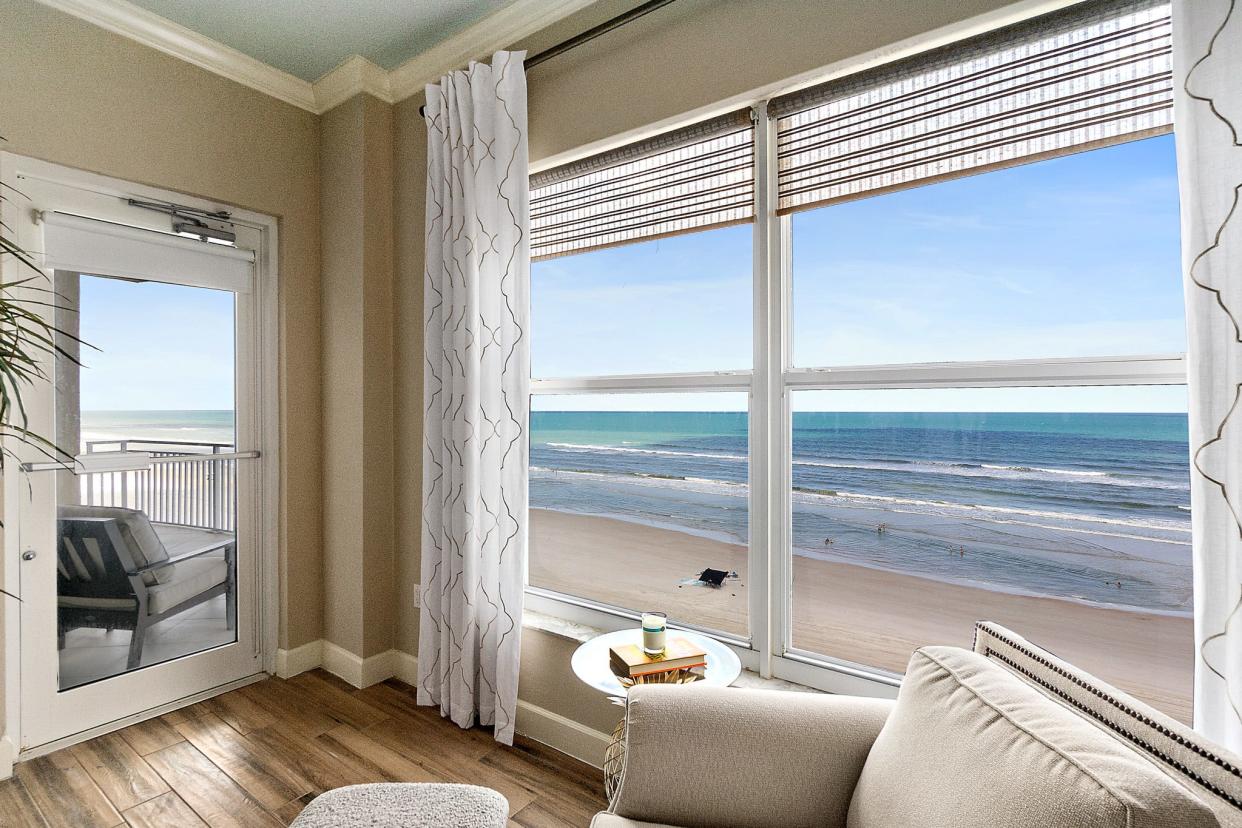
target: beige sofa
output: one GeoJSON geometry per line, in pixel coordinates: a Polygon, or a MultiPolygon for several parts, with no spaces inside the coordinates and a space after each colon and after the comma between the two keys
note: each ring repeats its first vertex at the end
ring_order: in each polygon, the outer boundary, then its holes
{"type": "Polygon", "coordinates": [[[897,702],[840,696],[693,686],[641,686],[629,692],[621,776],[608,810],[594,817],[593,828],[804,826],[820,828],[1025,828],[1242,826],[1242,759],[1208,742],[1189,729],[996,625],[980,623],[973,652],[953,647],[926,647],[913,654],[897,702]]]}

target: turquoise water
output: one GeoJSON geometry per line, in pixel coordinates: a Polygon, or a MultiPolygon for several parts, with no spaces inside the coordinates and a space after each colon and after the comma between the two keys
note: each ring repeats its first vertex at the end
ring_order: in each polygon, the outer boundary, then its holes
{"type": "Polygon", "coordinates": [[[230,410],[153,410],[149,411],[83,411],[81,415],[82,442],[101,440],[154,440],[199,443],[218,443],[230,445],[234,443],[234,412],[230,410]]]}
{"type": "MultiPolygon", "coordinates": [[[[1008,591],[1175,613],[1189,612],[1191,591],[1188,438],[1185,414],[797,412],[793,416],[793,537],[794,553],[1008,591]]],[[[534,507],[637,520],[743,544],[748,542],[747,414],[739,412],[536,412],[531,415],[531,502],[534,507]]]]}
{"type": "MultiPolygon", "coordinates": [[[[848,413],[800,412],[793,414],[793,539],[796,554],[1025,594],[1048,595],[1099,604],[1182,614],[1189,611],[1191,598],[1188,436],[1185,414],[931,413],[848,413]]],[[[748,543],[748,417],[742,412],[535,412],[531,414],[531,504],[535,507],[638,521],[743,544],[748,543]]],[[[159,440],[232,444],[234,431],[232,411],[89,411],[82,414],[83,440],[159,440]]]]}

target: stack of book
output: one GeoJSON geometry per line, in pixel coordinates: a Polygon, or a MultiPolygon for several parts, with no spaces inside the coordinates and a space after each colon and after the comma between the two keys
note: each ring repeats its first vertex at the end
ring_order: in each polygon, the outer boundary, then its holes
{"type": "Polygon", "coordinates": [[[688,670],[706,666],[706,653],[685,638],[670,636],[664,654],[657,656],[648,656],[639,645],[631,644],[610,648],[610,662],[613,672],[620,677],[635,679],[642,677],[681,670],[688,670]]]}

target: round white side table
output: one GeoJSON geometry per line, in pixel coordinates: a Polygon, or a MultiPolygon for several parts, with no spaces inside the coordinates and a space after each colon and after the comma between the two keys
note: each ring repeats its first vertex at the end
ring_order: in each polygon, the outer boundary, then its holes
{"type": "MultiPolygon", "coordinates": [[[[607,695],[619,704],[623,704],[626,691],[611,670],[609,659],[609,647],[635,643],[641,647],[642,631],[636,627],[604,634],[591,639],[580,645],[572,656],[571,665],[576,676],[589,686],[607,695]]],[[[702,634],[678,629],[669,629],[668,635],[686,638],[706,652],[706,665],[704,677],[701,681],[711,685],[728,686],[740,675],[741,665],[737,655],[723,643],[702,634]]]]}

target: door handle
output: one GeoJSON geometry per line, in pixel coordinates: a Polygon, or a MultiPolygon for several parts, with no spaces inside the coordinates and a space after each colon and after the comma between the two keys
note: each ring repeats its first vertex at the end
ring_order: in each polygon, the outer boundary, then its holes
{"type": "MultiPolygon", "coordinates": [[[[142,454],[142,462],[135,465],[129,459],[114,468],[101,465],[91,469],[85,468],[80,458],[92,455],[81,455],[72,462],[32,462],[22,463],[20,467],[23,472],[70,471],[78,475],[102,472],[129,470],[142,470],[156,464],[202,463],[229,460],[245,460],[261,458],[261,452],[256,450],[211,454],[178,454],[169,456],[151,457],[147,454],[135,452],[125,454],[130,458],[142,454]]],[[[100,457],[109,453],[100,453],[100,457]]],[[[121,455],[120,451],[112,454],[121,455]]]]}
{"type": "Polygon", "coordinates": [[[36,558],[37,554],[33,549],[29,549],[22,553],[21,557],[23,561],[30,561],[36,558]]]}

